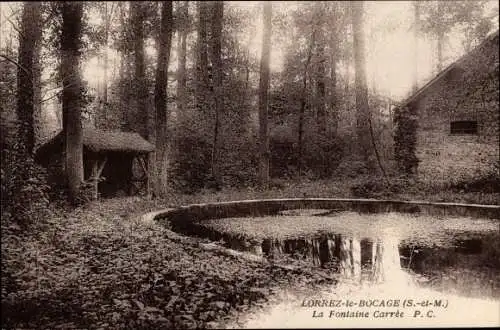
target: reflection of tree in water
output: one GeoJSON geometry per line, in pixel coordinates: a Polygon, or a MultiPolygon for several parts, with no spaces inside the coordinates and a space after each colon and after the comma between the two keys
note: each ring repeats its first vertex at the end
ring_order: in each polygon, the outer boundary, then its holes
{"type": "Polygon", "coordinates": [[[340,251],[339,255],[340,265],[340,269],[345,277],[350,277],[356,279],[361,275],[361,251],[359,239],[351,238],[340,237],[339,241],[340,251]]]}
{"type": "Polygon", "coordinates": [[[379,240],[375,242],[367,239],[360,240],[354,237],[338,234],[324,234],[319,237],[313,238],[288,239],[280,240],[264,240],[262,250],[267,256],[274,257],[285,254],[299,260],[306,261],[314,265],[329,269],[346,277],[361,281],[362,279],[379,283],[390,280],[394,280],[401,277],[404,272],[401,268],[398,246],[398,241],[395,239],[390,239],[379,240]]]}
{"type": "Polygon", "coordinates": [[[379,283],[383,282],[400,283],[408,279],[408,275],[401,267],[401,258],[398,247],[399,243],[398,239],[394,237],[385,237],[386,238],[377,241],[373,250],[373,265],[371,279],[374,282],[379,283]]]}
{"type": "Polygon", "coordinates": [[[480,237],[450,238],[451,247],[428,247],[411,245],[407,242],[402,242],[393,234],[387,233],[376,239],[359,239],[351,236],[336,234],[324,234],[314,238],[307,238],[276,240],[265,240],[262,249],[263,253],[269,257],[273,257],[286,255],[307,264],[322,267],[342,276],[358,282],[380,284],[389,284],[395,287],[411,285],[416,280],[420,286],[429,286],[439,291],[455,292],[468,296],[486,296],[499,297],[500,288],[499,260],[500,250],[500,235],[496,234],[480,237]]]}
{"type": "Polygon", "coordinates": [[[273,258],[284,258],[287,263],[291,258],[297,260],[301,266],[317,266],[359,283],[389,284],[396,287],[409,285],[415,287],[412,283],[417,282],[419,287],[430,287],[438,291],[459,293],[466,296],[500,297],[500,235],[495,233],[449,237],[447,246],[428,246],[419,244],[412,240],[399,240],[397,233],[386,232],[377,239],[364,238],[360,239],[347,235],[326,233],[315,237],[259,240],[251,242],[240,237],[232,237],[230,247],[273,258]]]}

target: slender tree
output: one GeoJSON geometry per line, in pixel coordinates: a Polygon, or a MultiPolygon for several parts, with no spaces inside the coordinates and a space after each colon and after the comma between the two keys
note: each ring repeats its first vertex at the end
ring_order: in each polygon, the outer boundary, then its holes
{"type": "Polygon", "coordinates": [[[189,11],[188,10],[188,3],[189,2],[185,1],[180,5],[178,19],[179,24],[178,31],[178,50],[179,54],[178,58],[177,81],[177,107],[179,112],[181,112],[185,109],[186,103],[186,64],[187,42],[188,26],[187,28],[189,11]]]}
{"type": "Polygon", "coordinates": [[[63,127],[65,138],[66,160],[66,174],[71,198],[75,201],[79,194],[80,186],[84,178],[83,163],[83,137],[81,119],[81,77],[79,68],[82,26],[83,2],[63,2],[62,9],[61,58],[61,72],[63,83],[62,101],[63,115],[63,127]]]}
{"type": "Polygon", "coordinates": [[[298,157],[297,161],[298,165],[298,175],[301,176],[302,175],[303,163],[304,126],[305,116],[305,112],[307,101],[307,84],[309,68],[311,61],[312,55],[316,40],[316,29],[311,20],[311,36],[309,40],[308,50],[306,60],[304,65],[304,69],[302,79],[302,86],[300,106],[299,110],[298,127],[298,157]]]}
{"type": "Polygon", "coordinates": [[[35,2],[25,2],[23,10],[19,44],[17,77],[18,77],[17,115],[20,123],[19,128],[19,137],[24,145],[28,153],[32,153],[35,143],[35,131],[34,126],[35,104],[35,67],[38,60],[37,58],[39,45],[42,33],[41,28],[41,3],[35,2]]]}
{"type": "Polygon", "coordinates": [[[414,62],[413,83],[413,92],[417,92],[418,88],[418,41],[420,21],[420,6],[418,1],[414,1],[413,3],[414,9],[414,25],[413,30],[414,36],[414,62]]]}
{"type": "Polygon", "coordinates": [[[374,165],[371,159],[372,152],[370,142],[370,116],[368,100],[368,94],[366,76],[366,66],[364,50],[363,21],[363,1],[354,1],[350,3],[351,9],[353,32],[354,57],[355,63],[355,84],[356,106],[356,112],[357,130],[358,142],[361,149],[362,155],[368,168],[373,169],[374,165]]]}
{"type": "Polygon", "coordinates": [[[331,127],[331,131],[335,133],[337,132],[338,124],[338,117],[337,90],[337,65],[339,54],[339,37],[338,37],[340,28],[339,27],[338,17],[339,15],[338,4],[335,2],[330,2],[332,10],[332,16],[335,21],[336,22],[332,22],[333,27],[330,30],[330,41],[329,39],[330,47],[330,82],[329,91],[330,89],[329,98],[329,110],[331,114],[332,118],[331,127]]]}
{"type": "Polygon", "coordinates": [[[162,3],[161,14],[160,35],[158,41],[158,55],[156,73],[155,93],[156,125],[156,170],[158,174],[156,188],[156,193],[161,196],[165,192],[167,185],[167,150],[168,146],[167,133],[167,98],[168,76],[168,67],[169,63],[173,26],[172,1],[166,1],[162,3]]]}
{"type": "Polygon", "coordinates": [[[131,25],[134,41],[134,75],[133,92],[135,95],[135,101],[137,102],[136,113],[129,121],[130,128],[143,136],[143,137],[148,138],[149,133],[147,127],[147,117],[148,119],[147,104],[148,94],[145,69],[146,69],[144,49],[144,42],[145,34],[144,30],[145,12],[144,3],[140,1],[134,1],[130,3],[131,17],[131,25]]]}
{"type": "Polygon", "coordinates": [[[211,165],[212,175],[216,185],[219,188],[222,184],[222,178],[219,167],[220,139],[220,118],[224,108],[223,77],[222,48],[222,33],[224,6],[223,1],[212,1],[211,34],[211,53],[210,51],[212,65],[213,79],[213,90],[215,114],[215,118],[211,158],[211,165]]]}
{"type": "Polygon", "coordinates": [[[264,26],[263,37],[263,42],[260,69],[259,96],[259,177],[260,185],[263,187],[267,187],[269,182],[269,160],[270,156],[269,151],[268,120],[268,94],[270,75],[270,66],[271,34],[272,2],[266,1],[263,5],[263,22],[264,26]]]}
{"type": "Polygon", "coordinates": [[[108,76],[109,64],[108,47],[110,30],[110,26],[113,14],[115,7],[115,3],[108,3],[106,0],[104,3],[104,40],[103,69],[103,81],[102,100],[104,105],[104,109],[106,109],[106,105],[108,102],[108,76]]]}
{"type": "Polygon", "coordinates": [[[316,91],[317,95],[316,100],[317,121],[319,132],[321,133],[325,133],[327,124],[326,117],[326,56],[325,52],[326,44],[326,35],[324,27],[325,23],[325,9],[322,2],[318,1],[314,5],[314,9],[316,13],[317,21],[315,24],[317,26],[316,47],[316,70],[315,74],[316,86],[316,91]]]}
{"type": "Polygon", "coordinates": [[[487,2],[486,0],[466,1],[450,1],[440,0],[438,1],[423,1],[419,2],[420,28],[422,32],[435,38],[437,51],[437,61],[436,70],[441,71],[445,62],[444,54],[445,42],[447,37],[452,30],[458,28],[466,37],[464,41],[465,51],[470,50],[473,44],[481,41],[493,27],[491,19],[499,17],[497,13],[489,17],[484,15],[484,8],[487,2]]]}
{"type": "MultiPolygon", "coordinates": [[[[436,25],[438,25],[437,30],[437,58],[438,56],[437,71],[439,72],[442,70],[443,66],[443,50],[444,44],[445,30],[444,32],[445,27],[443,26],[444,22],[440,22],[436,25]]],[[[437,17],[443,17],[443,2],[441,1],[437,1],[437,17]]]]}
{"type": "Polygon", "coordinates": [[[208,27],[208,3],[204,1],[197,1],[198,22],[197,25],[197,42],[196,65],[196,89],[195,94],[197,107],[200,111],[203,110],[206,105],[208,90],[208,31],[207,33],[208,27]]]}

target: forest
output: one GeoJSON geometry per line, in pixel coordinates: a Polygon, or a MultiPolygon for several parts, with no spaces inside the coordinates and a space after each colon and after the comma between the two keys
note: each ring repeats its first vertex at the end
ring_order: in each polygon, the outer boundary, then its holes
{"type": "MultiPolygon", "coordinates": [[[[403,162],[394,135],[411,136],[412,130],[398,121],[400,104],[448,66],[478,46],[498,28],[498,2],[482,1],[410,1],[398,3],[399,9],[390,11],[390,3],[357,1],[243,2],[233,1],[7,2],[0,5],[0,75],[2,234],[2,327],[90,327],[105,328],[204,327],[233,308],[220,302],[233,295],[238,278],[269,283],[268,273],[219,257],[221,263],[238,269],[239,274],[211,278],[223,290],[200,298],[208,307],[199,311],[193,295],[159,308],[154,299],[167,289],[174,296],[197,281],[193,264],[204,258],[202,252],[136,220],[142,212],[199,202],[243,199],[293,197],[346,197],[411,199],[498,204],[499,167],[482,175],[423,180],[403,162]],[[120,161],[87,164],[89,140],[86,132],[136,133],[137,141],[122,142],[122,150],[143,139],[154,148],[130,160],[130,173],[108,197],[101,190],[120,166],[120,161]],[[61,136],[59,164],[64,169],[56,175],[37,156],[54,137],[61,136]],[[158,273],[173,284],[164,288],[146,287],[158,273]],[[131,248],[130,254],[114,250],[121,246],[131,248]],[[221,295],[213,303],[212,294],[221,295]]],[[[300,275],[273,274],[285,281],[300,281],[300,275]]],[[[259,293],[237,291],[246,299],[259,301],[259,293]]]]}

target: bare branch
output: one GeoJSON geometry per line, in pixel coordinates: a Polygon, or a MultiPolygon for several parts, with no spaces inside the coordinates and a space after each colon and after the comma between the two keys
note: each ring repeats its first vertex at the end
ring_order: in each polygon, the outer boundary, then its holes
{"type": "MultiPolygon", "coordinates": [[[[21,9],[15,10],[14,11],[10,5],[9,4],[9,8],[10,8],[12,12],[10,16],[6,16],[5,14],[3,15],[6,21],[18,14],[18,13],[20,10],[21,9]]],[[[3,21],[1,25],[3,25],[4,22],[3,21]]],[[[1,20],[1,16],[0,18],[1,20]]]]}
{"type": "Polygon", "coordinates": [[[39,102],[44,103],[51,100],[52,99],[53,99],[61,94],[62,91],[60,91],[53,94],[53,95],[44,99],[39,102]]]}
{"type": "Polygon", "coordinates": [[[19,24],[15,24],[9,17],[5,19],[7,20],[6,21],[10,23],[15,31],[19,33],[20,36],[24,36],[23,32],[17,27],[18,25],[19,24]]]}
{"type": "Polygon", "coordinates": [[[51,96],[44,99],[40,102],[42,103],[46,102],[54,98],[59,95],[63,92],[64,88],[68,88],[76,85],[76,83],[73,83],[65,85],[62,87],[57,87],[50,90],[60,89],[60,90],[56,92],[52,95],[51,96]]]}
{"type": "Polygon", "coordinates": [[[31,74],[26,68],[21,65],[16,61],[12,59],[5,55],[1,54],[0,53],[0,57],[1,57],[17,66],[17,67],[22,69],[23,71],[29,75],[31,74]]]}

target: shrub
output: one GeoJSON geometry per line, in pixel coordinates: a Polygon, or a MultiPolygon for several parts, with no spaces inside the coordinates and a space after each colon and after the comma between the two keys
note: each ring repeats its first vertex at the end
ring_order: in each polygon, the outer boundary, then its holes
{"type": "Polygon", "coordinates": [[[2,147],[1,188],[3,211],[2,219],[8,221],[13,221],[21,227],[25,227],[35,223],[45,217],[49,211],[49,187],[47,183],[47,173],[40,165],[36,164],[32,156],[28,154],[23,146],[16,142],[8,145],[3,143],[2,147]]]}
{"type": "Polygon", "coordinates": [[[394,121],[396,125],[394,136],[394,147],[395,159],[400,173],[408,175],[414,174],[418,165],[418,159],[415,154],[417,138],[417,134],[416,133],[418,125],[418,119],[415,113],[415,107],[403,107],[396,110],[394,116],[394,121]]]}
{"type": "MultiPolygon", "coordinates": [[[[333,134],[321,133],[314,132],[305,135],[303,140],[302,167],[303,172],[308,173],[313,177],[320,178],[327,178],[332,176],[335,172],[344,154],[343,145],[343,141],[333,134]]],[[[275,133],[271,134],[270,141],[271,163],[271,177],[281,177],[294,176],[298,168],[298,156],[299,152],[298,148],[297,139],[292,133],[291,128],[284,128],[280,129],[276,129],[275,133]]]]}
{"type": "Polygon", "coordinates": [[[222,150],[223,154],[221,161],[221,168],[224,178],[224,185],[232,187],[252,186],[256,182],[258,163],[258,154],[257,145],[254,138],[250,138],[246,139],[241,139],[232,143],[225,144],[225,148],[222,150]]]}
{"type": "Polygon", "coordinates": [[[415,186],[415,182],[409,179],[404,177],[400,178],[390,178],[388,183],[385,178],[381,177],[371,177],[361,183],[356,184],[351,187],[351,192],[353,196],[358,197],[367,198],[388,197],[405,191],[407,192],[411,190],[415,186]]]}
{"type": "Polygon", "coordinates": [[[174,188],[187,193],[193,193],[206,187],[210,178],[210,158],[211,146],[200,136],[186,134],[182,136],[177,135],[175,142],[177,148],[170,169],[172,180],[172,184],[174,188]]]}
{"type": "Polygon", "coordinates": [[[500,193],[500,161],[498,161],[491,167],[490,171],[476,178],[463,178],[452,184],[450,188],[455,191],[464,192],[472,192],[495,193],[500,193]]]}
{"type": "Polygon", "coordinates": [[[354,178],[359,176],[368,174],[368,169],[364,161],[356,160],[343,160],[339,165],[336,170],[336,175],[342,177],[354,178]]]}
{"type": "Polygon", "coordinates": [[[335,172],[343,156],[343,143],[339,138],[333,135],[315,133],[306,140],[304,144],[304,164],[306,169],[311,171],[316,176],[320,178],[327,178],[332,176],[335,172]]]}

